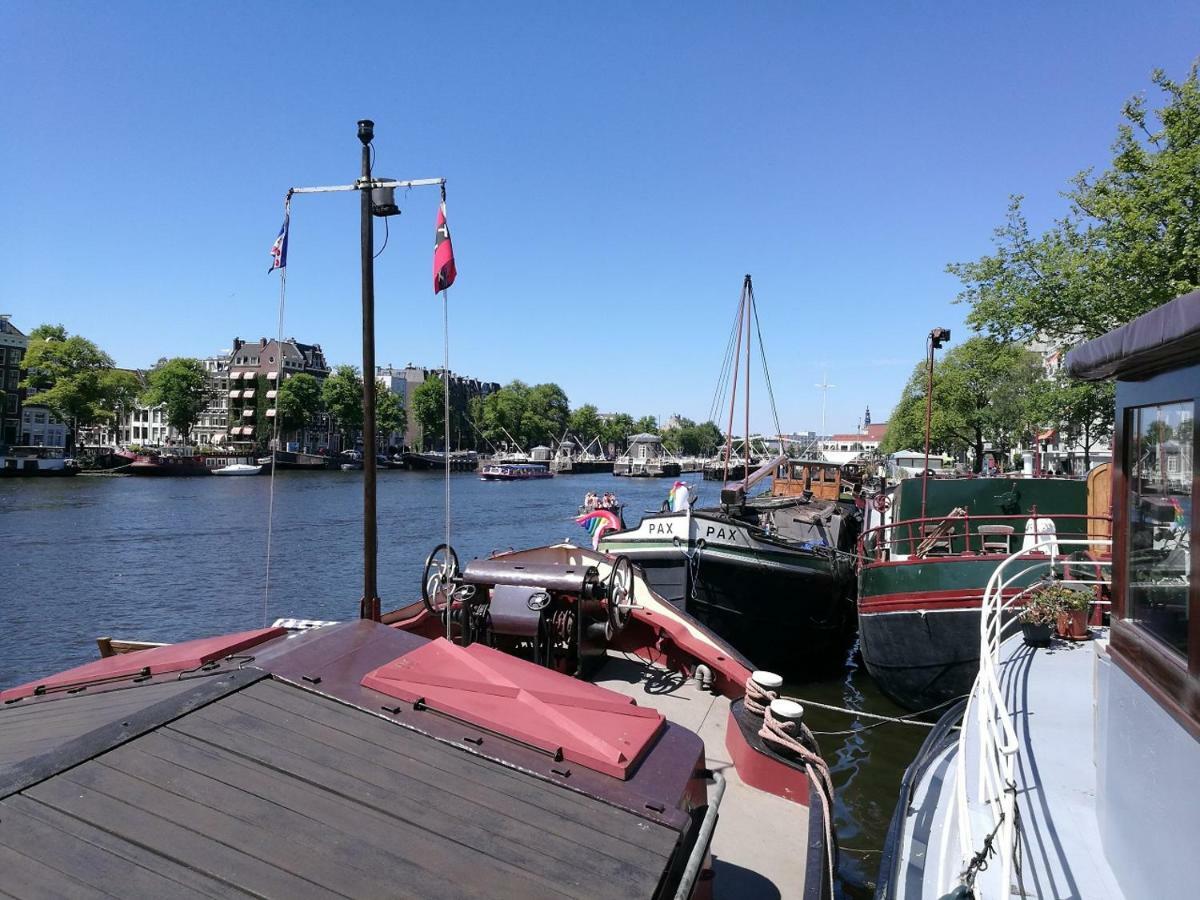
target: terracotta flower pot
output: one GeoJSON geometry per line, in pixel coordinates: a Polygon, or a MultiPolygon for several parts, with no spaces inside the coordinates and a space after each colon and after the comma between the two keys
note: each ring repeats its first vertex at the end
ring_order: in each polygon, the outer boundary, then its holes
{"type": "Polygon", "coordinates": [[[1057,630],[1060,637],[1072,640],[1084,640],[1090,637],[1087,625],[1088,610],[1066,610],[1058,612],[1057,621],[1057,630]]]}

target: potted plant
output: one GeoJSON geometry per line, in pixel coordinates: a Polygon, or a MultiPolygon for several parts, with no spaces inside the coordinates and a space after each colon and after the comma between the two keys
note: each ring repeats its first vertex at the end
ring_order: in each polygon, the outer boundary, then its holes
{"type": "Polygon", "coordinates": [[[1049,645],[1053,628],[1057,621],[1060,608],[1058,601],[1047,589],[1049,587],[1036,589],[1028,596],[1019,616],[1025,644],[1035,647],[1045,647],[1049,645]]]}
{"type": "Polygon", "coordinates": [[[1048,602],[1053,602],[1057,607],[1057,630],[1060,637],[1072,640],[1085,640],[1090,636],[1087,625],[1088,613],[1094,597],[1091,593],[1060,582],[1056,582],[1037,588],[1037,593],[1045,596],[1048,602]]]}

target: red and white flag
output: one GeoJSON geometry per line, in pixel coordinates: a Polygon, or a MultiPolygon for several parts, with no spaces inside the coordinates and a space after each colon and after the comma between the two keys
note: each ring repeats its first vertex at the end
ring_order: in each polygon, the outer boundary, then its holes
{"type": "Polygon", "coordinates": [[[440,203],[436,222],[433,267],[433,284],[435,293],[443,291],[453,284],[457,274],[451,240],[446,218],[446,209],[444,200],[440,203]]]}

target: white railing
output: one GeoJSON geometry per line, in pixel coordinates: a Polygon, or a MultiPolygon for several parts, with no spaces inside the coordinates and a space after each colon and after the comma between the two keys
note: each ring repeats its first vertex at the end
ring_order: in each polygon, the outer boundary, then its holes
{"type": "MultiPolygon", "coordinates": [[[[1065,546],[1111,546],[1110,540],[1092,538],[1074,539],[1053,536],[1013,553],[994,570],[985,589],[981,607],[979,672],[971,693],[960,730],[953,787],[939,854],[938,889],[947,893],[976,874],[972,861],[989,841],[995,856],[988,859],[988,883],[996,886],[993,896],[1008,898],[1018,835],[1015,830],[1016,785],[1014,774],[1019,743],[999,678],[1001,645],[1005,629],[1016,621],[1010,610],[1040,585],[1033,584],[1004,598],[1016,580],[1027,577],[1032,570],[1044,565],[1052,576],[1060,566],[1103,567],[1112,565],[1109,559],[1063,560],[1058,549],[1065,546]],[[972,748],[977,758],[976,781],[968,782],[968,755],[972,748]],[[1031,563],[1010,575],[1008,571],[1019,561],[1031,563]],[[969,727],[974,715],[975,731],[969,727]],[[951,846],[957,834],[957,847],[951,846]]],[[[1072,577],[1063,582],[1073,586],[1108,585],[1108,579],[1087,580],[1072,577]]],[[[974,897],[983,898],[988,893],[975,886],[974,897]]]]}

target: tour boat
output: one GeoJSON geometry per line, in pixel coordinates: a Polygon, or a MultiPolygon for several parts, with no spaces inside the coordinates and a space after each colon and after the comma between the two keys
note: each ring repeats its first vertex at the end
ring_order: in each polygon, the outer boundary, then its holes
{"type": "MultiPolygon", "coordinates": [[[[910,710],[924,710],[963,696],[969,691],[978,669],[980,607],[989,577],[1011,552],[1047,532],[1068,538],[1108,535],[1107,467],[1095,469],[1089,479],[1008,477],[906,478],[891,493],[878,494],[866,508],[866,526],[860,540],[857,596],[859,645],[867,671],[886,694],[910,710]]],[[[1037,564],[1026,563],[1027,572],[1007,589],[1013,594],[1041,576],[1037,564]]],[[[1107,550],[1099,544],[1088,553],[1101,558],[1107,550]]]]}
{"type": "Polygon", "coordinates": [[[1196,408],[1200,393],[1200,290],[1175,300],[1067,354],[1066,368],[1076,379],[1117,379],[1112,495],[1112,538],[1047,536],[1003,558],[990,576],[976,642],[983,654],[969,699],[942,718],[904,777],[883,858],[876,896],[880,900],[939,897],[997,898],[1022,897],[1144,898],[1195,896],[1194,843],[1200,828],[1200,675],[1200,581],[1190,563],[1196,408]],[[1108,562],[1080,569],[1068,557],[1098,543],[1111,546],[1111,624],[1090,628],[1090,640],[1034,647],[1006,631],[1018,601],[1005,588],[1027,566],[1087,590],[1110,578],[1108,562]]]}
{"type": "Polygon", "coordinates": [[[488,464],[483,467],[480,474],[480,479],[486,481],[515,481],[548,478],[553,477],[553,474],[546,465],[529,463],[515,463],[511,464],[488,464]]]}
{"type": "Polygon", "coordinates": [[[837,465],[778,457],[723,493],[721,506],[695,509],[689,502],[671,503],[665,512],[646,514],[636,527],[602,534],[599,549],[628,556],[642,567],[653,590],[700,621],[757,662],[789,674],[809,672],[844,660],[855,629],[853,552],[862,517],[853,499],[856,487],[837,465]],[[769,476],[771,490],[755,498],[745,496],[750,488],[769,476]]]}
{"type": "Polygon", "coordinates": [[[72,476],[78,473],[79,467],[75,460],[66,456],[63,448],[36,446],[11,446],[5,455],[0,455],[0,477],[53,477],[72,476]]]}

